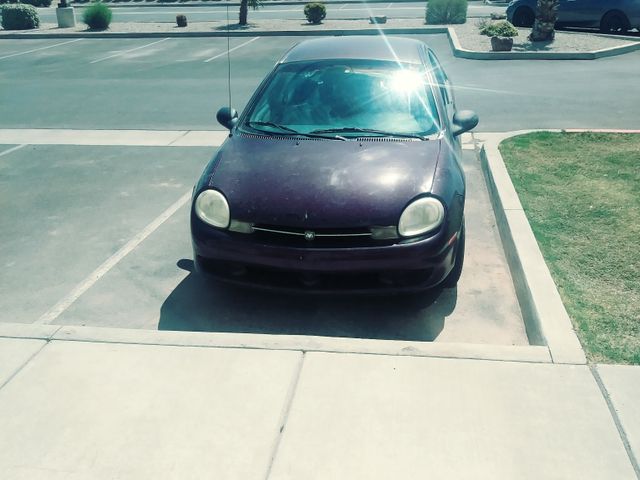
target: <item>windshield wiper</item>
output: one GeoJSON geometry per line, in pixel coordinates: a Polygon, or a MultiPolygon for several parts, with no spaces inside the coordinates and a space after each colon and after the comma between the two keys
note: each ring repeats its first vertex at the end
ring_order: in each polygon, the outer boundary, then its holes
{"type": "MultiPolygon", "coordinates": [[[[256,121],[248,121],[247,125],[256,130],[262,133],[271,134],[277,133],[254,127],[257,126],[266,126],[279,129],[278,135],[301,136],[312,138],[321,138],[346,141],[347,139],[339,135],[321,135],[322,132],[312,132],[308,133],[300,132],[289,127],[272,122],[256,121]]],[[[335,132],[326,132],[330,134],[335,132]]]]}
{"type": "Polygon", "coordinates": [[[410,138],[414,138],[422,140],[428,140],[430,137],[417,134],[392,132],[381,130],[365,128],[353,127],[340,127],[342,128],[322,129],[309,132],[313,134],[336,133],[364,133],[373,134],[390,137],[410,138]]]}

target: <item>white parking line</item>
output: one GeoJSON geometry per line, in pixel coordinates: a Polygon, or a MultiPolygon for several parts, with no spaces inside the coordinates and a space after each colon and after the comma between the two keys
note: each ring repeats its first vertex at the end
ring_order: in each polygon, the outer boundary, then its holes
{"type": "Polygon", "coordinates": [[[116,53],[90,62],[92,64],[96,63],[112,58],[131,52],[143,49],[144,48],[157,44],[161,43],[170,39],[169,37],[148,44],[127,50],[116,53]]]}
{"type": "Polygon", "coordinates": [[[8,149],[4,151],[0,152],[0,157],[7,155],[11,153],[27,146],[29,144],[22,144],[8,149]]]}
{"type": "Polygon", "coordinates": [[[338,9],[340,10],[344,9],[348,4],[345,4],[343,5],[338,9]]]}
{"type": "Polygon", "coordinates": [[[84,39],[76,39],[68,41],[67,41],[56,44],[38,48],[22,52],[15,53],[7,55],[0,57],[0,60],[13,57],[27,54],[56,47],[59,46],[76,42],[83,40],[84,39]]]}
{"type": "Polygon", "coordinates": [[[114,254],[110,257],[81,282],[62,299],[40,317],[33,323],[42,325],[51,323],[65,311],[84,293],[90,288],[112,268],[143,241],[156,230],[180,208],[190,200],[192,191],[188,191],[150,223],[139,233],[130,240],[114,254]]]}
{"type": "MultiPolygon", "coordinates": [[[[230,49],[229,52],[236,50],[251,43],[252,42],[260,38],[261,37],[255,37],[250,40],[243,43],[235,47],[230,49]]],[[[224,51],[224,52],[214,56],[208,59],[204,60],[204,63],[207,63],[218,58],[226,55],[228,51],[224,51]]]]}

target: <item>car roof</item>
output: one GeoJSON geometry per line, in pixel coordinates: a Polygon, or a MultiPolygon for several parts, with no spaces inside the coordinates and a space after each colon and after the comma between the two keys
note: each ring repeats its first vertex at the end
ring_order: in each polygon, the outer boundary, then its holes
{"type": "Polygon", "coordinates": [[[330,59],[355,59],[393,61],[418,64],[423,62],[420,55],[421,49],[427,47],[423,42],[413,39],[380,35],[366,35],[360,36],[326,37],[302,41],[286,53],[279,63],[284,63],[330,59]]]}

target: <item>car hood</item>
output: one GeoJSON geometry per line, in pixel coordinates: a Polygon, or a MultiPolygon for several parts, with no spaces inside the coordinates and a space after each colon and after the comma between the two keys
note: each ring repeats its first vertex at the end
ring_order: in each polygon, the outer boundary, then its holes
{"type": "Polygon", "coordinates": [[[405,206],[416,196],[430,191],[443,140],[416,141],[381,138],[371,138],[363,141],[351,140],[298,139],[283,137],[263,137],[237,133],[228,139],[222,147],[211,167],[209,186],[223,192],[229,202],[232,219],[259,224],[306,228],[347,228],[395,225],[405,206]]]}

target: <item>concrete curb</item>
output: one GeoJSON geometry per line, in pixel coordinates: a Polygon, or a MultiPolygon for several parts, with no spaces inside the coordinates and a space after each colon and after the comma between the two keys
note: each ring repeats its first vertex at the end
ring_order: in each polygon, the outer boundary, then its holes
{"type": "Polygon", "coordinates": [[[455,57],[478,60],[594,60],[600,58],[615,56],[640,50],[640,41],[629,40],[635,43],[588,52],[482,52],[463,49],[453,27],[437,26],[414,28],[398,28],[388,27],[353,29],[300,30],[285,31],[267,30],[237,31],[180,32],[176,31],[158,32],[75,32],[53,33],[33,33],[29,32],[15,33],[0,33],[0,39],[37,38],[42,39],[65,38],[130,38],[225,37],[314,36],[376,35],[380,34],[393,35],[428,34],[447,34],[455,57]]]}
{"type": "Polygon", "coordinates": [[[231,333],[160,331],[92,327],[20,324],[0,323],[0,338],[39,339],[49,341],[73,341],[93,343],[111,343],[190,347],[260,349],[294,351],[384,355],[395,356],[429,357],[536,363],[551,363],[552,359],[547,348],[543,346],[521,346],[430,342],[328,337],[296,335],[282,335],[231,333]]]}
{"type": "Polygon", "coordinates": [[[468,59],[483,60],[594,60],[600,58],[615,56],[635,51],[640,49],[640,40],[628,40],[635,43],[588,52],[482,52],[469,50],[462,48],[455,31],[454,27],[448,27],[448,35],[451,47],[456,57],[468,59]]]}
{"type": "Polygon", "coordinates": [[[489,192],[496,216],[498,227],[514,282],[516,293],[521,309],[530,343],[536,345],[547,344],[554,363],[585,364],[586,358],[567,312],[535,238],[498,148],[502,140],[531,131],[520,131],[500,134],[476,135],[485,142],[479,152],[482,169],[485,175],[489,192]]]}
{"type": "Polygon", "coordinates": [[[425,27],[423,28],[386,28],[338,29],[285,31],[233,31],[189,32],[139,32],[135,33],[129,32],[101,32],[97,33],[81,32],[51,33],[40,34],[34,33],[0,33],[0,38],[14,39],[21,38],[39,38],[43,39],[58,38],[155,38],[178,37],[239,37],[292,36],[337,36],[360,35],[377,35],[381,33],[390,35],[407,34],[440,34],[447,33],[447,27],[425,27]]]}

